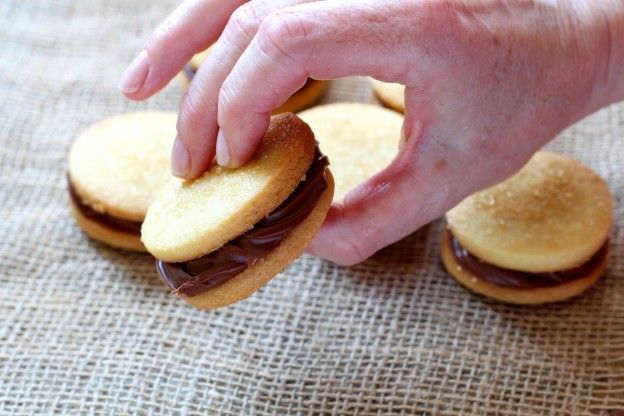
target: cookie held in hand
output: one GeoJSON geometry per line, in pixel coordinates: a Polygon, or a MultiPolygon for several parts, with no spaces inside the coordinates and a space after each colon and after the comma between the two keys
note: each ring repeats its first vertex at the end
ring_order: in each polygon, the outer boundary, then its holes
{"type": "Polygon", "coordinates": [[[170,151],[176,132],[175,128],[177,116],[175,112],[147,111],[124,114],[104,119],[84,131],[72,144],[68,158],[68,184],[72,213],[81,227],[90,237],[116,247],[137,251],[146,251],[140,240],[140,228],[148,207],[161,187],[172,178],[170,171],[170,151]]]}
{"type": "Polygon", "coordinates": [[[554,153],[539,152],[515,175],[500,184],[470,196],[446,214],[448,229],[442,234],[441,255],[445,268],[459,283],[480,294],[506,302],[520,304],[538,304],[565,300],[580,294],[596,282],[606,269],[609,249],[608,236],[613,218],[612,197],[606,184],[596,173],[575,160],[554,153]]]}
{"type": "Polygon", "coordinates": [[[168,287],[195,307],[209,309],[225,306],[249,296],[264,285],[299,256],[319,229],[331,204],[333,193],[333,178],[327,166],[329,161],[318,150],[314,136],[308,125],[291,113],[274,116],[255,156],[244,166],[234,169],[214,165],[204,174],[194,181],[172,180],[160,193],[148,210],[142,229],[142,239],[149,252],[159,259],[157,266],[159,274],[168,287]]]}

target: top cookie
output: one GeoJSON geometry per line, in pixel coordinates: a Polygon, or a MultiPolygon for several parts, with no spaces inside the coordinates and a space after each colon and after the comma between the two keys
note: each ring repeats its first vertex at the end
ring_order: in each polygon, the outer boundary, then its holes
{"type": "Polygon", "coordinates": [[[405,91],[405,86],[397,83],[388,83],[376,80],[371,78],[373,89],[378,98],[383,102],[383,104],[399,112],[404,113],[405,109],[404,97],[405,91]]]}
{"type": "Polygon", "coordinates": [[[602,246],[607,238],[612,222],[612,199],[606,183],[594,172],[576,160],[552,153],[538,152],[520,172],[500,184],[470,196],[446,214],[450,229],[463,247],[482,260],[500,267],[535,273],[570,269],[584,263],[602,246]]]}
{"type": "Polygon", "coordinates": [[[356,103],[335,103],[315,107],[299,113],[300,118],[310,125],[323,150],[329,157],[335,182],[334,201],[340,202],[348,192],[356,186],[383,169],[393,160],[397,152],[403,118],[400,114],[376,105],[356,103]]]}
{"type": "Polygon", "coordinates": [[[155,257],[168,262],[181,262],[196,258],[213,251],[249,229],[281,204],[293,191],[302,179],[312,162],[316,146],[313,133],[308,126],[293,114],[286,113],[273,118],[257,153],[248,163],[238,169],[230,169],[215,165],[198,179],[189,182],[175,179],[165,186],[149,209],[142,227],[142,240],[147,248],[155,257]]]}
{"type": "Polygon", "coordinates": [[[176,127],[177,114],[173,112],[146,111],[124,114],[105,119],[95,124],[79,135],[70,148],[68,166],[70,180],[83,201],[97,211],[119,218],[138,222],[142,221],[148,208],[158,191],[171,177],[169,164],[171,147],[176,134],[176,127]]]}

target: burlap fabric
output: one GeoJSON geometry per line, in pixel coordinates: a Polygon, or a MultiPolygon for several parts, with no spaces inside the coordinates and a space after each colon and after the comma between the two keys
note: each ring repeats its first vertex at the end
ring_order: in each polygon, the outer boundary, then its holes
{"type": "MultiPolygon", "coordinates": [[[[177,83],[147,103],[135,104],[124,99],[115,89],[116,81],[149,32],[174,5],[174,1],[134,2],[119,0],[1,0],[0,5],[0,415],[9,414],[339,414],[379,415],[386,414],[494,414],[608,415],[624,408],[624,106],[613,106],[568,129],[551,147],[588,163],[608,180],[616,200],[610,269],[597,286],[580,299],[545,307],[509,307],[466,292],[444,272],[439,260],[440,221],[428,226],[358,266],[343,269],[306,254],[250,300],[210,313],[194,310],[167,292],[156,277],[151,257],[118,251],[86,239],[68,213],[64,157],[77,131],[105,116],[140,108],[175,109],[181,96],[177,83]]],[[[326,100],[370,100],[370,88],[364,78],[335,81],[326,100]]]]}

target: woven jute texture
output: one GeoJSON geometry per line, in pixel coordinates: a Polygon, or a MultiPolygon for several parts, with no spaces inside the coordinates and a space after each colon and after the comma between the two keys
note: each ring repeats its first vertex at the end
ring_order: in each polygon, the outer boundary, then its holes
{"type": "MultiPolygon", "coordinates": [[[[306,254],[252,298],[220,311],[198,312],[167,292],[157,277],[151,257],[112,249],[87,239],[70,216],[65,180],[66,152],[77,132],[101,118],[137,108],[176,109],[182,92],[176,82],[147,103],[130,103],[114,87],[124,67],[140,49],[143,40],[174,5],[172,1],[133,2],[122,0],[1,0],[0,13],[0,415],[30,414],[183,414],[337,414],[616,415],[624,409],[624,105],[603,110],[564,132],[549,148],[578,157],[607,179],[616,200],[610,268],[605,277],[582,298],[545,307],[509,307],[466,292],[445,273],[439,260],[440,221],[426,227],[360,265],[344,269],[306,254]]],[[[372,100],[367,79],[355,78],[335,81],[325,100],[372,100]]]]}

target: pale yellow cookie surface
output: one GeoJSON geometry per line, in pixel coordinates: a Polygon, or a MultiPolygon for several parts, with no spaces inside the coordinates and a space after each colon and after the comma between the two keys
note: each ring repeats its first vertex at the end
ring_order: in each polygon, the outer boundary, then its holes
{"type": "Polygon", "coordinates": [[[405,109],[404,97],[405,91],[405,86],[400,84],[383,82],[371,78],[374,92],[383,104],[399,112],[404,113],[405,109]]]}
{"type": "Polygon", "coordinates": [[[182,296],[189,304],[202,309],[212,309],[225,306],[248,297],[262,287],[276,275],[281,272],[293,261],[298,258],[317,232],[324,220],[332,200],[334,186],[332,176],[329,170],[325,170],[325,177],[328,187],[321,195],[315,207],[310,214],[303,222],[293,229],[281,244],[259,261],[238,275],[222,284],[199,295],[191,297],[182,296]]]}
{"type": "Polygon", "coordinates": [[[149,252],[159,259],[169,262],[179,262],[196,258],[220,248],[224,244],[248,230],[261,219],[281,204],[293,191],[311,165],[316,146],[313,133],[308,126],[293,114],[287,113],[273,118],[262,143],[254,157],[241,168],[230,169],[215,165],[199,178],[191,182],[174,179],[165,186],[149,209],[142,226],[142,240],[149,252]]]}
{"type": "Polygon", "coordinates": [[[383,169],[393,160],[397,153],[403,119],[401,115],[393,111],[375,105],[355,103],[337,103],[318,106],[298,114],[313,130],[322,150],[329,158],[335,182],[334,200],[340,202],[348,192],[356,186],[383,169]]]}
{"type": "Polygon", "coordinates": [[[196,71],[197,71],[207,56],[210,50],[210,48],[207,49],[193,56],[190,61],[191,68],[196,71]]]}
{"type": "Polygon", "coordinates": [[[448,230],[443,234],[440,246],[442,261],[447,271],[463,286],[474,292],[490,298],[509,303],[526,305],[535,304],[540,304],[563,301],[581,294],[593,285],[604,273],[607,267],[608,257],[603,257],[598,267],[587,275],[558,285],[528,289],[511,288],[494,285],[476,276],[459,266],[453,255],[448,230]]]}
{"type": "Polygon", "coordinates": [[[142,221],[149,206],[160,188],[172,178],[169,167],[171,147],[176,134],[176,126],[177,114],[173,112],[147,111],[145,112],[128,113],[105,119],[87,129],[75,140],[70,149],[68,160],[68,171],[70,179],[82,201],[94,208],[98,212],[133,221],[142,221]]]}
{"type": "Polygon", "coordinates": [[[309,107],[316,103],[320,99],[327,89],[329,85],[329,81],[319,80],[314,80],[310,79],[302,88],[297,91],[283,104],[272,112],[272,114],[279,114],[285,112],[297,112],[309,107]]]}
{"type": "Polygon", "coordinates": [[[612,222],[613,209],[612,198],[606,183],[594,172],[576,160],[560,155],[539,151],[520,172],[500,184],[468,197],[446,215],[449,227],[462,246],[475,256],[499,267],[530,272],[545,272],[569,269],[584,263],[600,248],[607,238],[612,222]]]}

